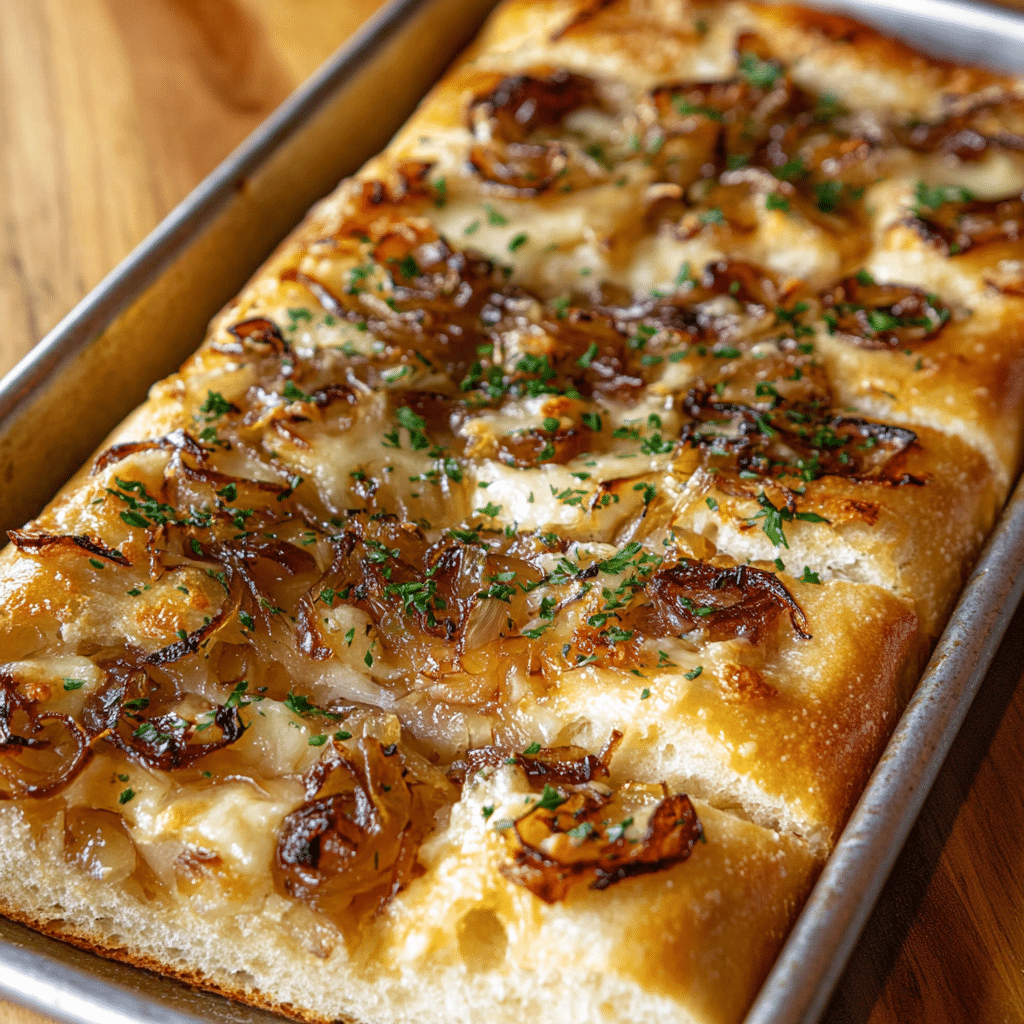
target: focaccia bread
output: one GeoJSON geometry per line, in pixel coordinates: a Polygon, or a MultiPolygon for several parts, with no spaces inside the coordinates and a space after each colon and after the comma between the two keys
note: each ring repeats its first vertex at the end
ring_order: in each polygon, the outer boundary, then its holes
{"type": "Polygon", "coordinates": [[[45,932],[308,1021],[663,1021],[736,1024],[748,1008],[878,758],[1019,468],[1024,408],[1024,83],[927,59],[848,20],[793,8],[673,0],[516,0],[506,3],[387,149],[317,206],[213,325],[202,348],[111,436],[97,455],[0,555],[0,910],[45,932]]]}

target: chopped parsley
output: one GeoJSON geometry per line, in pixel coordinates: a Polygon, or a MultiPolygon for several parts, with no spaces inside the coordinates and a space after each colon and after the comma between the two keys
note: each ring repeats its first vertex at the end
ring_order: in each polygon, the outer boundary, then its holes
{"type": "Polygon", "coordinates": [[[588,368],[598,353],[598,346],[596,342],[591,342],[587,349],[577,360],[577,364],[583,368],[588,368]]]}
{"type": "Polygon", "coordinates": [[[711,120],[719,122],[723,121],[723,116],[721,112],[711,107],[704,105],[694,105],[681,96],[677,96],[673,101],[673,106],[678,113],[682,115],[699,115],[711,120]]]}
{"type": "Polygon", "coordinates": [[[598,563],[599,571],[612,575],[619,574],[632,566],[634,557],[642,550],[642,543],[634,541],[626,545],[610,558],[598,563]]]}
{"type": "Polygon", "coordinates": [[[317,708],[308,698],[289,689],[289,692],[284,702],[285,706],[294,713],[301,716],[311,712],[315,712],[317,708]]]}
{"type": "Polygon", "coordinates": [[[839,205],[844,187],[842,182],[833,180],[827,180],[815,183],[814,188],[816,206],[822,212],[829,213],[835,211],[839,205]]]}
{"type": "Polygon", "coordinates": [[[803,176],[806,172],[803,160],[798,157],[789,160],[780,166],[772,169],[772,174],[780,180],[787,181],[792,181],[803,176]]]}
{"type": "Polygon", "coordinates": [[[558,790],[545,783],[542,795],[535,807],[547,810],[554,810],[566,801],[558,790]]]}
{"type": "Polygon", "coordinates": [[[208,422],[220,417],[237,408],[228,401],[218,392],[208,390],[207,397],[203,404],[200,406],[200,410],[207,418],[208,422]]]}
{"type": "Polygon", "coordinates": [[[670,438],[662,438],[661,434],[656,432],[644,439],[641,443],[641,451],[645,454],[669,454],[674,450],[676,442],[670,438]]]}
{"type": "Polygon", "coordinates": [[[487,216],[488,223],[493,226],[506,226],[509,222],[507,218],[502,214],[491,204],[484,204],[484,208],[487,216]]]}
{"type": "Polygon", "coordinates": [[[570,295],[565,295],[559,296],[552,300],[551,304],[554,310],[557,319],[564,319],[567,317],[570,304],[570,295]]]}
{"type": "Polygon", "coordinates": [[[127,525],[138,528],[147,528],[150,524],[148,520],[139,513],[133,510],[125,510],[120,513],[120,517],[127,525]]]}
{"type": "Polygon", "coordinates": [[[763,61],[751,52],[744,52],[740,58],[738,71],[741,77],[751,86],[763,90],[767,90],[773,87],[784,74],[782,67],[774,61],[763,61]]]}
{"type": "Polygon", "coordinates": [[[590,821],[583,821],[578,825],[567,831],[566,835],[575,840],[584,840],[595,831],[595,827],[590,821]]]}
{"type": "Polygon", "coordinates": [[[516,593],[517,585],[515,571],[507,571],[485,578],[489,585],[487,589],[478,593],[477,597],[481,599],[495,599],[507,603],[511,603],[511,599],[516,593]]]}
{"type": "Polygon", "coordinates": [[[789,544],[784,534],[782,521],[792,519],[792,513],[785,505],[781,508],[776,507],[762,490],[757,499],[758,503],[761,507],[761,511],[748,519],[748,524],[753,525],[759,519],[763,519],[761,529],[775,547],[783,546],[789,549],[789,544]]]}
{"type": "MultiPolygon", "coordinates": [[[[425,420],[417,414],[407,405],[396,410],[396,419],[400,427],[404,428],[409,432],[410,445],[414,451],[428,448],[430,443],[424,431],[426,426],[425,420]]],[[[400,444],[397,439],[397,430],[391,435],[385,435],[392,443],[388,446],[398,448],[400,444]]]]}
{"type": "Polygon", "coordinates": [[[433,614],[434,609],[441,610],[446,607],[446,603],[442,597],[436,593],[437,585],[433,579],[425,582],[412,581],[403,583],[389,583],[384,590],[385,597],[396,596],[400,598],[406,616],[412,615],[414,611],[426,616],[429,626],[437,624],[433,614]]]}
{"type": "Polygon", "coordinates": [[[633,491],[642,491],[643,500],[645,505],[649,504],[657,494],[656,486],[652,483],[637,482],[633,487],[633,491]]]}
{"type": "Polygon", "coordinates": [[[692,287],[697,283],[696,278],[692,275],[689,261],[684,261],[681,265],[674,281],[676,287],[682,287],[685,285],[692,287]]]}
{"type": "Polygon", "coordinates": [[[812,512],[793,512],[788,506],[776,507],[762,490],[756,499],[762,510],[746,520],[749,526],[762,519],[761,529],[775,547],[784,547],[788,549],[790,546],[785,536],[783,524],[794,519],[813,523],[830,522],[825,518],[812,512]]]}
{"type": "Polygon", "coordinates": [[[945,203],[963,203],[972,201],[975,197],[970,190],[961,186],[948,185],[942,186],[928,186],[924,181],[919,181],[916,186],[914,211],[919,217],[924,212],[929,212],[934,210],[945,203]]]}
{"type": "Polygon", "coordinates": [[[286,383],[283,392],[283,397],[289,402],[302,402],[309,403],[313,402],[312,397],[308,394],[300,389],[290,378],[286,383]]]}

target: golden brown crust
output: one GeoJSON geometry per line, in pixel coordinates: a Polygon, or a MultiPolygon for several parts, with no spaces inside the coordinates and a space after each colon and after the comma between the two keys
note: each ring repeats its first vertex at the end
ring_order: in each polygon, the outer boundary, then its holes
{"type": "Polygon", "coordinates": [[[0,861],[9,915],[79,945],[304,1020],[492,1019],[499,1005],[514,1019],[738,1021],[749,1004],[882,749],[1019,467],[1024,406],[1019,196],[1024,190],[1022,83],[925,58],[846,19],[792,8],[673,0],[508,2],[385,152],[318,205],[214,323],[202,348],[142,406],[0,557],[0,861]],[[14,867],[22,853],[58,867],[26,882],[14,867]]]}

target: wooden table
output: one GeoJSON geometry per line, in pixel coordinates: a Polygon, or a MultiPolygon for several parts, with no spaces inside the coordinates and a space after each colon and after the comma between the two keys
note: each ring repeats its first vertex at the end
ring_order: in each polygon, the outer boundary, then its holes
{"type": "MultiPolygon", "coordinates": [[[[377,0],[0,0],[0,324],[0,373],[14,364],[205,175],[381,3],[377,0]]],[[[1024,730],[1024,609],[1020,610],[824,1018],[830,1024],[944,1024],[1024,1021],[1024,730]]],[[[0,1001],[0,1024],[43,1024],[42,1017],[0,1001]]]]}

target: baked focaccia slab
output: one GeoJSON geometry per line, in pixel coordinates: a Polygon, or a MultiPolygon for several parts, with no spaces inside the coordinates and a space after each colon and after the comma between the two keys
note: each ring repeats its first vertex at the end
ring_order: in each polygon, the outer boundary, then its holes
{"type": "Polygon", "coordinates": [[[775,6],[536,1],[507,3],[385,152],[320,204],[212,326],[204,347],[110,438],[100,453],[0,555],[0,905],[8,915],[75,942],[307,1020],[739,1021],[751,1001],[878,757],[1019,467],[1024,379],[1024,87],[1016,81],[931,61],[846,20],[775,6]]]}

